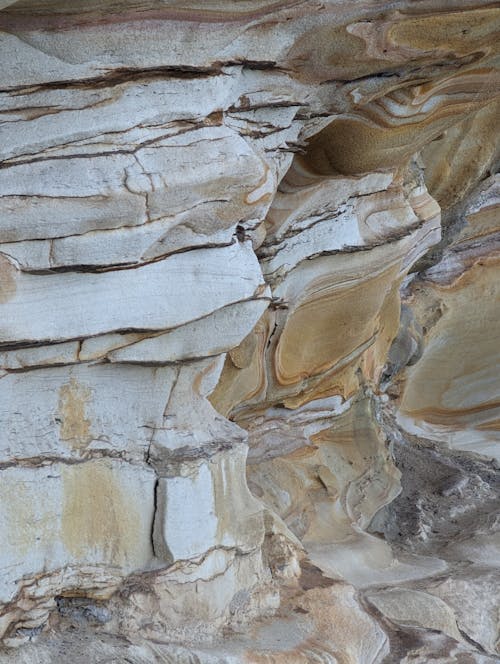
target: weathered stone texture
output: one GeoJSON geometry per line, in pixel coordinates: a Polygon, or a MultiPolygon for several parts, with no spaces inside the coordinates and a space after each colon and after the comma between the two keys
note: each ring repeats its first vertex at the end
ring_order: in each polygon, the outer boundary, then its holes
{"type": "Polygon", "coordinates": [[[0,0],[0,639],[0,662],[25,663],[105,661],[250,664],[492,662],[499,656],[498,595],[500,553],[498,507],[499,412],[498,155],[500,10],[491,0],[351,1],[189,0],[0,0]]]}

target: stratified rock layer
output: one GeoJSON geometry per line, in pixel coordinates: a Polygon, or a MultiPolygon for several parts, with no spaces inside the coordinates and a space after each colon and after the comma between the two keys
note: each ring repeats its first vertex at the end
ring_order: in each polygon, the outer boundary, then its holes
{"type": "Polygon", "coordinates": [[[437,0],[353,3],[342,0],[208,2],[160,0],[72,3],[55,0],[0,0],[0,335],[0,662],[20,663],[116,661],[239,664],[494,662],[499,657],[499,443],[498,152],[500,12],[492,1],[437,0]]]}

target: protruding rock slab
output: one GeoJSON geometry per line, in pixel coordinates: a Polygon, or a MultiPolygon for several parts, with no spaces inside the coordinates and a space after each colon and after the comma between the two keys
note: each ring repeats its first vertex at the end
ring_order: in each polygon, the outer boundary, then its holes
{"type": "Polygon", "coordinates": [[[177,476],[160,478],[156,490],[156,509],[153,540],[155,553],[158,557],[173,561],[194,558],[213,548],[237,549],[241,553],[247,553],[260,547],[264,537],[264,529],[262,505],[255,499],[242,482],[245,472],[246,450],[241,444],[232,450],[216,453],[212,458],[180,462],[181,470],[177,476]]]}
{"type": "Polygon", "coordinates": [[[3,315],[0,327],[0,342],[7,344],[51,342],[92,336],[109,332],[159,330],[176,327],[206,315],[226,305],[262,294],[265,290],[260,268],[250,246],[236,242],[228,247],[216,249],[206,249],[178,254],[161,261],[133,268],[100,272],[65,272],[57,274],[38,275],[21,273],[9,259],[0,257],[3,278],[0,293],[3,315]]]}

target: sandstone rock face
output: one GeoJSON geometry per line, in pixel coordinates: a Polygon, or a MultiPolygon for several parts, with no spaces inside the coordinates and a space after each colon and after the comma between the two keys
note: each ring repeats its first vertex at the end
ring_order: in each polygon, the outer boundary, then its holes
{"type": "Polygon", "coordinates": [[[0,0],[0,458],[0,663],[98,662],[236,664],[495,662],[500,655],[500,597],[499,204],[498,154],[500,10],[490,0],[305,1],[97,0],[0,0]]]}

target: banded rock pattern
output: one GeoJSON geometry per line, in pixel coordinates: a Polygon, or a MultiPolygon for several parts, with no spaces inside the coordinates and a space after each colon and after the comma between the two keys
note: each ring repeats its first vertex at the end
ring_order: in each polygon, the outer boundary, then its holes
{"type": "Polygon", "coordinates": [[[0,533],[0,662],[96,661],[308,664],[312,662],[491,662],[499,655],[495,589],[498,580],[498,437],[498,143],[498,6],[487,0],[253,1],[121,0],[66,3],[61,0],[0,0],[0,139],[0,533]]]}

